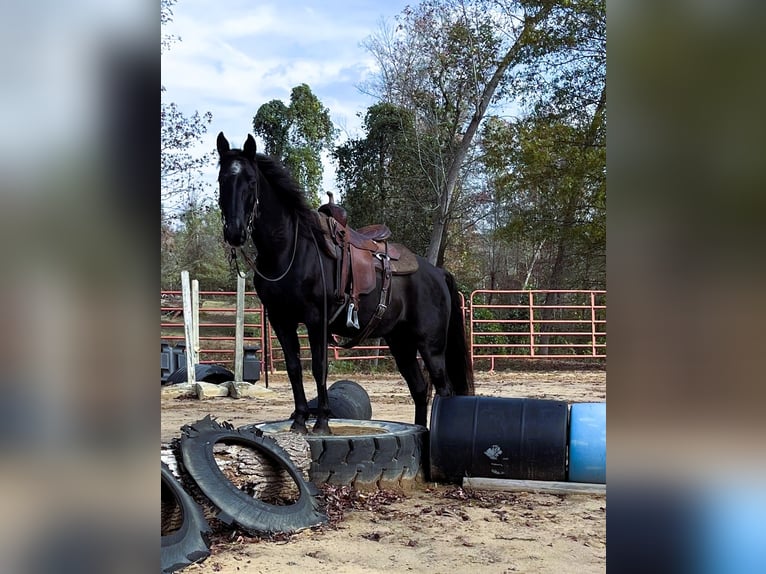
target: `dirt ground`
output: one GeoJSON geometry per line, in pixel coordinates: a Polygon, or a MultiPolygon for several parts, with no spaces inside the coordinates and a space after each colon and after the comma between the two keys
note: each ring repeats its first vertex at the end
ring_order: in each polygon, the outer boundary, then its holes
{"type": "MultiPolygon", "coordinates": [[[[390,574],[413,572],[450,573],[600,573],[606,570],[606,498],[600,495],[563,495],[466,491],[456,485],[425,483],[403,493],[385,492],[357,494],[334,524],[272,539],[251,538],[236,531],[214,537],[211,556],[201,563],[189,566],[183,572],[272,574],[297,571],[339,574],[386,572],[390,574]]],[[[288,418],[293,407],[289,383],[284,375],[271,375],[269,383],[270,392],[266,398],[162,399],[162,443],[178,436],[180,428],[209,414],[238,426],[250,423],[288,418]]],[[[516,371],[496,373],[476,373],[476,393],[484,396],[558,399],[574,403],[606,400],[606,371],[516,371]]],[[[371,398],[374,419],[412,423],[415,411],[405,382],[398,375],[374,376],[331,376],[329,382],[342,378],[351,378],[364,386],[371,398]]],[[[307,383],[307,398],[315,396],[307,383]]]]}

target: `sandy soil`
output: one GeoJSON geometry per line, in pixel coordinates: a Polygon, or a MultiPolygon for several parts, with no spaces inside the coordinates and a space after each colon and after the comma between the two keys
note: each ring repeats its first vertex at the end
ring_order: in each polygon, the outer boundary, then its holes
{"type": "MultiPolygon", "coordinates": [[[[201,564],[189,566],[184,572],[258,573],[271,574],[298,571],[340,574],[383,572],[390,573],[422,572],[443,573],[593,573],[605,571],[606,497],[595,495],[560,495],[479,491],[467,492],[455,485],[437,485],[430,482],[407,492],[382,492],[361,494],[338,490],[345,503],[342,518],[327,526],[269,540],[249,537],[235,531],[214,537],[211,556],[201,564]]],[[[162,398],[162,443],[178,436],[180,427],[209,414],[237,425],[288,418],[293,406],[289,383],[284,375],[271,375],[269,398],[245,399],[222,398],[203,400],[162,398]]],[[[477,395],[560,399],[570,402],[604,401],[606,397],[606,373],[602,371],[540,371],[530,372],[477,373],[477,395]]],[[[405,383],[399,376],[331,376],[330,381],[349,377],[362,384],[370,395],[374,419],[412,423],[415,411],[405,383]]],[[[307,384],[307,397],[314,397],[307,384]]]]}

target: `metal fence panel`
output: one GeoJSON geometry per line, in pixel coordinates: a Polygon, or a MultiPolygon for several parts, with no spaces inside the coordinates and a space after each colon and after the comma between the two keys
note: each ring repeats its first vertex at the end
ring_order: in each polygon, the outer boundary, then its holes
{"type": "MultiPolygon", "coordinates": [[[[492,369],[502,360],[547,359],[606,359],[606,291],[578,290],[475,290],[467,303],[461,293],[461,306],[468,333],[472,361],[475,370],[492,369]]],[[[200,291],[200,362],[221,364],[233,368],[236,301],[236,292],[200,291]]],[[[273,331],[269,326],[266,314],[254,291],[245,292],[245,347],[257,347],[263,369],[284,370],[284,355],[273,331]]],[[[167,345],[184,342],[182,291],[161,291],[161,340],[167,345]]],[[[385,341],[373,340],[352,349],[330,346],[328,354],[330,361],[384,362],[394,368],[393,360],[385,341]]],[[[302,360],[307,367],[310,360],[308,337],[302,327],[299,333],[302,360]]]]}

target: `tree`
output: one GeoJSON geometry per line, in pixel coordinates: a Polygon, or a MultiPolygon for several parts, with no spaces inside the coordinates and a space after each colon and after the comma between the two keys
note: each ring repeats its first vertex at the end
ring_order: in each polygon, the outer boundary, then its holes
{"type": "Polygon", "coordinates": [[[515,84],[516,90],[530,105],[532,113],[518,120],[508,121],[497,118],[486,123],[483,135],[484,162],[501,211],[498,236],[506,241],[525,244],[528,264],[524,274],[524,285],[546,288],[601,288],[605,287],[606,131],[606,37],[604,0],[571,0],[565,15],[551,31],[551,47],[531,63],[515,84]]]}
{"type": "Polygon", "coordinates": [[[191,116],[184,115],[175,103],[161,102],[161,180],[162,198],[167,199],[180,194],[194,196],[203,190],[202,169],[212,161],[212,153],[196,157],[190,151],[202,138],[212,120],[212,114],[208,112],[201,114],[195,111],[191,116]]]}
{"type": "Polygon", "coordinates": [[[422,168],[428,179],[433,212],[427,259],[436,265],[442,262],[449,224],[460,202],[461,185],[477,132],[496,96],[505,95],[515,72],[521,73],[523,66],[544,54],[554,46],[550,32],[564,8],[552,2],[505,0],[426,0],[414,8],[406,8],[400,17],[396,30],[384,29],[365,44],[379,64],[380,71],[368,89],[385,101],[395,103],[415,113],[418,138],[416,149],[422,168]]]}
{"type": "MultiPolygon", "coordinates": [[[[202,169],[213,160],[213,154],[195,155],[192,150],[201,140],[212,120],[212,115],[209,111],[202,114],[196,111],[190,115],[184,114],[175,103],[161,101],[161,283],[164,288],[177,288],[181,270],[187,270],[209,288],[221,287],[230,284],[231,276],[220,236],[220,213],[201,199],[205,185],[202,178],[202,169]]],[[[172,8],[177,0],[161,0],[161,23],[163,27],[171,22],[173,17],[172,8]]],[[[163,52],[169,49],[179,38],[164,33],[161,40],[163,52]]],[[[162,85],[161,90],[164,98],[167,89],[162,85]]]]}
{"type": "MultiPolygon", "coordinates": [[[[498,229],[498,237],[525,247],[529,262],[523,286],[553,289],[580,288],[605,288],[606,136],[606,45],[604,0],[569,0],[566,14],[551,31],[552,47],[533,61],[515,85],[533,110],[526,117],[510,122],[498,119],[486,125],[484,134],[485,162],[493,186],[504,210],[505,221],[498,229]]],[[[559,303],[560,293],[550,290],[545,296],[540,316],[542,333],[551,330],[555,304],[559,303]]],[[[538,337],[538,354],[546,354],[549,335],[538,337]]]]}
{"type": "MultiPolygon", "coordinates": [[[[209,111],[201,114],[197,110],[191,115],[185,115],[175,103],[161,101],[161,196],[164,201],[183,193],[192,198],[203,190],[202,169],[213,160],[213,153],[196,156],[191,151],[201,140],[212,120],[212,115],[209,111]]],[[[173,17],[172,7],[177,0],[161,0],[161,23],[163,27],[171,22],[173,17]]],[[[165,34],[161,40],[163,53],[176,41],[181,41],[177,37],[165,34]]],[[[163,98],[167,90],[162,85],[161,90],[163,98]]]]}
{"type": "Polygon", "coordinates": [[[279,100],[273,100],[261,105],[253,119],[253,127],[255,134],[261,136],[265,143],[265,152],[280,159],[305,191],[309,203],[316,207],[321,203],[323,169],[321,158],[322,151],[330,149],[335,137],[335,130],[328,111],[312,92],[308,85],[302,84],[292,88],[289,107],[279,100]]]}
{"type": "Polygon", "coordinates": [[[486,152],[484,160],[494,184],[502,213],[496,236],[510,245],[524,246],[527,256],[525,268],[517,269],[517,279],[523,280],[523,286],[550,289],[577,288],[603,288],[605,284],[605,147],[601,138],[595,141],[588,139],[588,133],[559,119],[535,116],[514,123],[495,120],[487,125],[483,139],[486,152]]]}
{"type": "Polygon", "coordinates": [[[428,184],[417,164],[417,157],[411,153],[411,144],[415,139],[414,116],[410,111],[389,103],[379,103],[368,108],[363,124],[366,137],[350,140],[335,148],[332,155],[337,164],[337,181],[344,198],[343,205],[354,225],[359,227],[373,223],[385,223],[390,227],[395,240],[406,244],[417,253],[425,254],[428,247],[429,229],[421,223],[430,218],[430,206],[422,202],[420,190],[428,184]]]}

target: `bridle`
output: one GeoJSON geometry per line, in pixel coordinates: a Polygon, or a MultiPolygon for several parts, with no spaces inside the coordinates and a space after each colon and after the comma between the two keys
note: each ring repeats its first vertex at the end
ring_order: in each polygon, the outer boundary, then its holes
{"type": "MultiPolygon", "coordinates": [[[[299,226],[299,220],[296,215],[295,222],[295,233],[292,253],[289,264],[283,273],[276,277],[268,277],[260,272],[257,267],[257,255],[253,257],[245,251],[244,246],[238,248],[231,246],[230,251],[229,260],[231,265],[236,267],[237,274],[242,277],[246,276],[240,271],[237,255],[237,248],[248,266],[262,279],[269,282],[277,282],[284,278],[289,272],[293,265],[297,251],[299,226]]],[[[252,233],[254,222],[260,217],[259,204],[259,179],[257,175],[251,183],[251,187],[254,188],[254,196],[255,198],[253,208],[250,212],[246,226],[247,234],[245,241],[246,244],[248,238],[252,239],[252,233]]],[[[222,220],[225,220],[223,213],[222,220]]]]}

